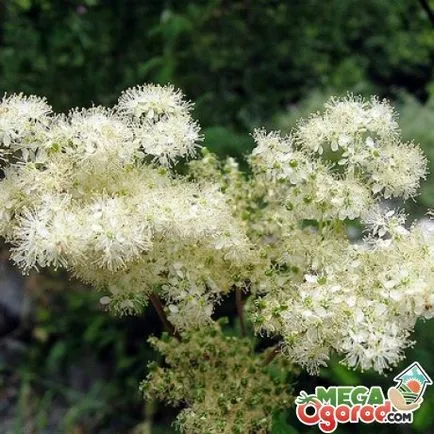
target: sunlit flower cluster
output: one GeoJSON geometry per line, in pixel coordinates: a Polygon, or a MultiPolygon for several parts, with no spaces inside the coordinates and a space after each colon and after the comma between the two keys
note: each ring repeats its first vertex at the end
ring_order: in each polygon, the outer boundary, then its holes
{"type": "Polygon", "coordinates": [[[390,198],[397,200],[413,197],[426,173],[426,160],[417,144],[401,142],[396,115],[388,102],[350,97],[330,100],[322,111],[301,122],[289,136],[257,129],[253,135],[256,145],[248,160],[251,168],[244,173],[232,157],[222,161],[203,148],[199,159],[188,161],[179,171],[176,163],[194,157],[201,141],[198,124],[191,118],[192,105],[173,87],[146,85],[124,91],[114,108],[75,109],[65,115],[53,114],[44,99],[16,95],[4,97],[0,105],[0,140],[4,175],[0,183],[0,233],[11,246],[11,257],[25,272],[44,267],[64,267],[76,277],[102,291],[101,303],[117,314],[136,314],[157,294],[163,301],[165,314],[182,342],[153,343],[167,358],[174,371],[160,370],[150,376],[150,388],[159,397],[188,405],[179,419],[183,432],[197,433],[199,424],[208,424],[208,432],[245,432],[269,429],[269,410],[246,402],[251,390],[247,373],[239,384],[239,360],[251,350],[243,342],[227,341],[221,335],[217,343],[208,333],[213,330],[215,306],[232,290],[243,291],[247,299],[246,314],[257,334],[280,339],[279,347],[286,359],[314,373],[336,352],[346,366],[383,372],[402,360],[406,348],[412,344],[411,333],[416,321],[434,316],[434,232],[407,222],[404,213],[391,209],[390,198]],[[225,370],[236,369],[232,405],[218,397],[226,392],[225,380],[212,373],[218,367],[225,370]],[[224,361],[189,371],[189,367],[198,367],[218,347],[224,361]],[[203,383],[213,384],[211,391],[199,390],[192,375],[202,375],[203,383]],[[247,424],[246,414],[258,424],[258,430],[247,424]],[[197,343],[209,346],[205,354],[197,343]],[[223,402],[216,409],[215,400],[223,402]]]}
{"type": "Polygon", "coordinates": [[[332,351],[343,354],[342,362],[351,367],[372,368],[381,372],[397,364],[404,356],[404,349],[412,344],[410,334],[418,318],[433,317],[434,285],[434,237],[423,235],[419,228],[406,226],[406,215],[388,208],[384,201],[391,196],[405,198],[414,195],[421,179],[426,175],[426,161],[417,145],[401,143],[395,114],[389,104],[375,99],[365,101],[350,97],[342,100],[330,100],[323,113],[313,114],[309,120],[301,121],[289,137],[281,137],[276,133],[256,132],[255,137],[257,145],[250,159],[257,183],[267,186],[262,199],[267,205],[252,216],[251,226],[258,237],[256,241],[266,245],[269,262],[268,281],[260,276],[251,279],[251,287],[263,295],[251,299],[249,308],[257,331],[269,335],[281,335],[285,344],[285,352],[290,359],[313,372],[327,363],[332,351]],[[351,222],[356,220],[364,228],[365,237],[354,244],[350,238],[351,222]]]}
{"type": "Polygon", "coordinates": [[[1,235],[11,244],[11,258],[26,272],[33,268],[50,267],[64,267],[77,277],[105,291],[104,302],[113,312],[130,313],[140,311],[147,302],[147,295],[157,288],[166,299],[170,317],[179,329],[210,322],[215,303],[229,290],[252,255],[253,247],[215,182],[194,182],[167,167],[180,159],[193,155],[200,137],[189,113],[191,106],[179,91],[166,87],[148,85],[127,90],[114,108],[95,107],[88,109],[74,109],[66,115],[52,115],[44,100],[20,95],[3,98],[0,116],[3,140],[2,149],[8,152],[8,160],[4,166],[4,177],[0,182],[1,235]]]}

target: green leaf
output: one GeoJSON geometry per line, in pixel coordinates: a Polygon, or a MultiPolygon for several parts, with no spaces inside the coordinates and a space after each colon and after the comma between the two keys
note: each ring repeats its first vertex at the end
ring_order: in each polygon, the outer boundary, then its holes
{"type": "Polygon", "coordinates": [[[288,416],[287,412],[283,411],[273,415],[273,418],[271,434],[298,434],[297,430],[287,423],[288,416]]]}

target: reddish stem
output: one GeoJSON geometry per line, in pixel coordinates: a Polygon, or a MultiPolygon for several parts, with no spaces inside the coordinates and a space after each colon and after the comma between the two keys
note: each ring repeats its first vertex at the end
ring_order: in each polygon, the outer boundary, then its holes
{"type": "Polygon", "coordinates": [[[181,339],[180,335],[173,326],[168,320],[162,304],[160,298],[154,293],[152,293],[149,297],[149,298],[157,313],[157,314],[161,321],[165,329],[173,336],[179,340],[181,339]]]}
{"type": "Polygon", "coordinates": [[[235,292],[236,304],[237,314],[239,318],[240,324],[241,334],[243,337],[246,336],[247,332],[246,331],[246,327],[244,317],[244,304],[242,298],[242,293],[240,289],[236,288],[235,292]]]}
{"type": "Polygon", "coordinates": [[[275,358],[277,355],[281,353],[280,346],[275,346],[270,352],[264,361],[264,366],[266,366],[270,364],[275,358]]]}

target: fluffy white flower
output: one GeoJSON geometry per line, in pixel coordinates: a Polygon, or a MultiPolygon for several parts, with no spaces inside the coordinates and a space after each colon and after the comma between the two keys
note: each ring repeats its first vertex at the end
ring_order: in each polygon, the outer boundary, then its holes
{"type": "Polygon", "coordinates": [[[14,246],[11,250],[11,257],[25,272],[34,267],[68,267],[68,255],[78,255],[77,246],[80,242],[79,238],[80,234],[74,214],[69,210],[70,204],[70,198],[66,196],[45,196],[40,205],[32,209],[24,209],[22,213],[17,220],[17,225],[10,240],[14,246]]]}
{"type": "Polygon", "coordinates": [[[162,117],[180,117],[188,116],[192,107],[191,103],[185,100],[184,96],[180,90],[175,90],[173,86],[166,86],[148,84],[131,88],[123,92],[118,101],[117,110],[121,113],[128,116],[139,119],[145,119],[152,122],[158,121],[162,117]]]}
{"type": "Polygon", "coordinates": [[[276,181],[288,180],[292,184],[296,185],[306,180],[316,170],[316,164],[308,158],[306,154],[294,148],[290,137],[282,137],[276,132],[267,133],[263,130],[256,130],[253,136],[256,143],[256,146],[252,152],[251,159],[252,168],[259,174],[264,173],[268,179],[276,181]]]}
{"type": "Polygon", "coordinates": [[[189,158],[195,155],[202,138],[198,124],[186,116],[175,116],[162,119],[155,123],[144,120],[134,126],[134,143],[146,154],[154,157],[155,161],[164,166],[170,166],[177,160],[181,158],[189,158]]]}
{"type": "Polygon", "coordinates": [[[40,123],[44,124],[48,122],[48,116],[51,112],[51,108],[47,103],[45,99],[34,96],[27,97],[22,94],[15,94],[8,96],[5,95],[0,103],[0,157],[9,151],[13,151],[24,148],[28,145],[28,141],[32,139],[32,135],[37,124],[40,123]]]}
{"type": "Polygon", "coordinates": [[[421,179],[424,179],[427,173],[427,165],[426,158],[419,147],[413,144],[401,144],[389,145],[385,146],[376,154],[372,158],[365,160],[362,164],[369,175],[369,182],[374,193],[382,192],[385,198],[396,197],[402,197],[406,199],[413,196],[417,193],[421,179]]]}
{"type": "Polygon", "coordinates": [[[343,363],[352,368],[360,368],[363,370],[373,369],[380,373],[395,366],[404,358],[403,354],[406,347],[410,346],[412,342],[408,340],[408,333],[400,327],[397,323],[381,320],[381,316],[378,316],[374,323],[367,321],[357,321],[353,324],[349,325],[348,330],[338,349],[348,354],[343,360],[343,363]]]}
{"type": "Polygon", "coordinates": [[[302,147],[321,154],[324,148],[329,148],[334,151],[358,146],[369,138],[373,143],[377,140],[390,140],[397,136],[399,130],[393,109],[387,101],[379,101],[376,97],[368,101],[350,96],[346,98],[333,98],[326,104],[324,113],[316,113],[308,120],[300,123],[295,133],[296,140],[302,147]]]}
{"type": "Polygon", "coordinates": [[[52,143],[59,146],[59,151],[66,153],[78,164],[83,164],[93,167],[99,167],[103,170],[115,169],[117,166],[131,163],[137,150],[133,141],[133,133],[123,120],[111,111],[102,107],[95,107],[90,109],[74,110],[66,117],[59,118],[57,125],[52,128],[53,134],[52,143]]]}
{"type": "Polygon", "coordinates": [[[85,253],[84,257],[90,258],[100,267],[113,271],[125,266],[136,259],[142,254],[150,249],[152,245],[151,239],[152,235],[151,229],[148,223],[140,217],[135,208],[130,206],[125,199],[117,198],[103,198],[92,203],[80,211],[83,224],[80,235],[85,253]]]}

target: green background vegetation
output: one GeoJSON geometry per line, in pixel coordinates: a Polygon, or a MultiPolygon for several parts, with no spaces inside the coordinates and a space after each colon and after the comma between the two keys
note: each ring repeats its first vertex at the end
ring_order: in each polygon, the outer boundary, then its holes
{"type": "MultiPolygon", "coordinates": [[[[394,100],[400,112],[404,137],[420,143],[430,159],[430,171],[434,173],[434,31],[418,0],[290,0],[284,1],[264,0],[142,1],[138,0],[9,0],[0,3],[0,91],[23,92],[46,96],[56,110],[95,104],[113,104],[122,89],[145,82],[171,83],[180,88],[196,103],[195,114],[203,126],[206,146],[223,156],[228,154],[240,158],[253,147],[249,132],[260,126],[275,127],[288,132],[298,117],[319,108],[329,94],[342,95],[349,91],[366,95],[374,94],[394,100]]],[[[11,433],[125,433],[144,421],[143,432],[170,433],[175,412],[156,403],[142,403],[136,387],[146,373],[146,362],[156,356],[146,344],[146,335],[160,332],[155,314],[149,309],[142,318],[113,319],[98,308],[98,297],[61,275],[45,275],[30,291],[34,307],[29,322],[18,326],[18,340],[23,347],[19,361],[13,364],[0,354],[0,401],[12,383],[16,390],[11,433]],[[56,420],[54,408],[60,415],[56,420]]],[[[318,381],[330,385],[373,384],[391,385],[391,379],[347,370],[335,362],[316,379],[303,374],[294,388],[312,390],[318,381]]],[[[338,432],[428,432],[434,429],[434,392],[430,389],[412,427],[374,426],[345,426],[338,432]]],[[[408,352],[408,361],[419,360],[433,377],[433,324],[418,324],[415,336],[417,346],[408,352]]],[[[406,207],[410,213],[419,217],[427,207],[434,207],[434,182],[430,176],[423,185],[422,195],[406,207]]],[[[276,415],[273,433],[318,432],[298,424],[292,410],[276,415]]],[[[233,317],[234,311],[228,302],[222,313],[233,317]]]]}

